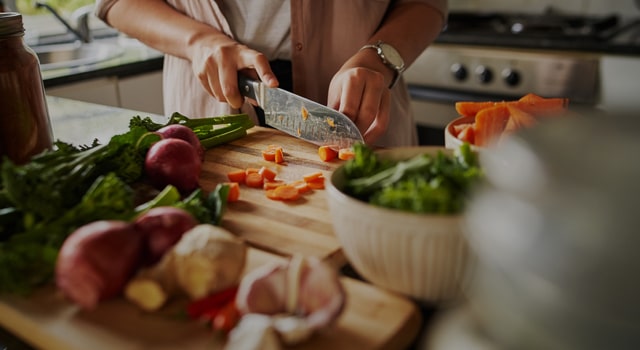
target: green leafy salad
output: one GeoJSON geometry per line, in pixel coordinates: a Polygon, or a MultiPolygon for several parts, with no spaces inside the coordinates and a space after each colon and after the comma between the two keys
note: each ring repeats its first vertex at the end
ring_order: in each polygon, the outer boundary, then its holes
{"type": "Polygon", "coordinates": [[[345,175],[347,180],[343,191],[351,196],[378,206],[419,213],[428,213],[451,214],[460,213],[464,208],[470,189],[482,176],[482,172],[478,162],[477,154],[471,148],[469,144],[463,144],[452,156],[439,151],[437,155],[425,153],[403,161],[395,161],[382,158],[369,147],[360,143],[354,145],[355,157],[346,162],[344,166],[345,175]]]}
{"type": "Polygon", "coordinates": [[[147,200],[142,200],[139,184],[143,181],[145,154],[152,144],[160,139],[159,135],[153,132],[168,124],[183,124],[194,130],[205,149],[227,142],[244,135],[253,124],[247,115],[243,114],[197,119],[190,119],[175,112],[167,124],[154,123],[150,118],[131,117],[128,133],[113,136],[107,144],[100,144],[96,141],[91,145],[76,146],[60,141],[55,142],[53,149],[37,155],[24,165],[17,165],[6,158],[1,161],[0,173],[0,293],[26,293],[49,281],[52,277],[58,251],[67,236],[80,226],[98,220],[130,220],[148,209],[159,206],[175,206],[186,210],[202,223],[219,224],[224,209],[229,188],[222,184],[208,195],[198,188],[190,194],[182,194],[172,185],[146,196],[147,200]]]}

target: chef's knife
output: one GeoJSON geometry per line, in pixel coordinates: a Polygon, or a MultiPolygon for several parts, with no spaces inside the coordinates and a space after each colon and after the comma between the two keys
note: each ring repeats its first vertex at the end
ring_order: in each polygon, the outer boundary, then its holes
{"type": "Polygon", "coordinates": [[[331,145],[341,148],[346,148],[357,142],[363,142],[363,137],[354,123],[345,115],[335,110],[280,88],[271,88],[262,83],[240,75],[239,80],[239,89],[244,96],[255,100],[264,111],[266,124],[294,136],[317,145],[331,145]]]}

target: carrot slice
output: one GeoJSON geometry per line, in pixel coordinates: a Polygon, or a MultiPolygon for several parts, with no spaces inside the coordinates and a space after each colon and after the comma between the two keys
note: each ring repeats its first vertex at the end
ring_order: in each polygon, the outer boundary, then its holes
{"type": "Polygon", "coordinates": [[[322,177],[315,178],[309,181],[306,181],[308,187],[312,189],[324,189],[325,187],[325,180],[324,176],[320,176],[322,177]]]}
{"type": "Polygon", "coordinates": [[[458,113],[463,116],[475,116],[481,110],[495,106],[496,102],[489,101],[485,102],[465,101],[455,102],[455,108],[458,113]]]}
{"type": "Polygon", "coordinates": [[[284,162],[284,153],[282,149],[283,148],[277,148],[275,151],[275,160],[274,158],[275,163],[280,164],[284,162]]]}
{"type": "Polygon", "coordinates": [[[262,175],[264,180],[273,181],[277,175],[278,174],[274,171],[264,166],[260,168],[258,172],[262,175]]]}
{"type": "Polygon", "coordinates": [[[285,182],[280,180],[276,180],[272,181],[264,181],[263,185],[263,189],[268,190],[274,189],[279,186],[285,184],[285,182]]]}
{"type": "Polygon", "coordinates": [[[528,113],[513,105],[508,105],[509,112],[511,117],[516,123],[517,127],[532,127],[536,125],[538,121],[532,114],[528,113]]]}
{"type": "Polygon", "coordinates": [[[277,149],[281,149],[281,147],[276,145],[268,145],[266,148],[261,151],[263,159],[267,161],[275,162],[276,153],[277,149]]]}
{"type": "Polygon", "coordinates": [[[239,183],[235,182],[226,182],[225,184],[229,185],[229,190],[227,198],[227,202],[235,202],[239,200],[240,194],[240,188],[239,183]]]}
{"type": "Polygon", "coordinates": [[[320,146],[318,149],[318,154],[321,160],[326,162],[330,161],[334,159],[338,156],[338,151],[334,148],[331,146],[320,146]]]}
{"type": "Polygon", "coordinates": [[[475,129],[473,124],[464,124],[465,127],[456,135],[457,138],[464,142],[468,142],[470,144],[474,144],[475,140],[475,129]]]}
{"type": "Polygon", "coordinates": [[[318,172],[308,173],[310,174],[303,175],[302,179],[306,182],[312,181],[319,178],[323,177],[323,173],[319,171],[318,172]]]}
{"type": "Polygon", "coordinates": [[[263,186],[264,180],[262,175],[258,172],[251,172],[246,175],[245,182],[247,186],[255,188],[262,188],[263,186]]]}
{"type": "Polygon", "coordinates": [[[249,167],[245,169],[245,174],[247,175],[251,173],[257,173],[261,170],[258,168],[249,167]]]}
{"type": "Polygon", "coordinates": [[[230,182],[243,183],[245,182],[246,174],[245,170],[235,170],[227,173],[227,178],[228,178],[230,182]]]}
{"type": "Polygon", "coordinates": [[[476,114],[475,133],[475,144],[479,146],[487,146],[498,139],[498,138],[505,128],[510,116],[509,110],[505,104],[500,104],[493,107],[483,109],[476,114]]]}
{"type": "Polygon", "coordinates": [[[298,190],[294,186],[288,185],[281,185],[273,190],[275,195],[276,196],[281,199],[287,201],[295,200],[299,198],[300,194],[298,190]]]}
{"type": "Polygon", "coordinates": [[[268,189],[270,190],[266,190],[265,193],[266,197],[272,200],[281,200],[281,199],[275,191],[275,189],[268,189]]]}
{"type": "Polygon", "coordinates": [[[300,194],[302,194],[307,192],[312,189],[311,188],[306,181],[302,180],[297,180],[290,183],[288,184],[296,188],[300,194]]]}
{"type": "Polygon", "coordinates": [[[351,159],[355,157],[355,154],[352,148],[340,148],[338,152],[338,158],[341,160],[347,160],[351,159]]]}

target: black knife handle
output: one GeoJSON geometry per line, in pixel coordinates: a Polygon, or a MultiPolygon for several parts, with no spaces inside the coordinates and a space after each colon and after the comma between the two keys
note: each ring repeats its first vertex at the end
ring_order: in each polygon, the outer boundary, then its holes
{"type": "Polygon", "coordinates": [[[243,96],[256,100],[258,100],[257,91],[258,86],[259,82],[258,82],[240,74],[238,77],[238,86],[240,91],[243,96]]]}

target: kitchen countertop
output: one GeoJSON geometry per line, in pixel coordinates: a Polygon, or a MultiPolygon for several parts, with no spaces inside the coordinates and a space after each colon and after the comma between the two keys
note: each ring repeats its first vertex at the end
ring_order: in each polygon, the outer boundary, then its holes
{"type": "MultiPolygon", "coordinates": [[[[288,203],[268,200],[260,189],[242,188],[240,202],[228,207],[222,225],[249,243],[251,251],[248,266],[254,266],[262,262],[286,257],[296,253],[320,257],[341,271],[349,301],[334,333],[317,335],[307,348],[351,348],[356,347],[415,348],[424,333],[433,309],[396,294],[385,291],[362,280],[350,269],[337,240],[333,234],[324,191],[311,192],[294,211],[288,203]],[[277,213],[288,214],[281,217],[277,213]]],[[[0,344],[0,349],[29,349],[33,346],[46,349],[93,348],[110,344],[120,349],[143,344],[157,346],[151,338],[138,339],[137,332],[122,331],[120,314],[128,314],[137,327],[149,326],[127,302],[122,300],[111,303],[94,316],[78,315],[63,301],[52,296],[51,290],[46,288],[31,299],[6,296],[0,298],[0,344]],[[27,339],[28,345],[17,338],[27,339]]],[[[277,167],[278,176],[286,180],[294,179],[313,171],[321,171],[327,175],[340,163],[326,163],[318,159],[316,146],[299,140],[274,129],[253,127],[245,137],[207,151],[200,186],[205,190],[211,190],[218,183],[226,180],[225,175],[229,169],[263,165],[260,150],[268,144],[277,143],[286,149],[287,165],[277,167]]],[[[53,127],[54,138],[77,144],[89,144],[96,138],[103,144],[113,135],[128,130],[128,120],[134,115],[148,116],[159,122],[167,120],[162,116],[48,96],[47,100],[53,127]]],[[[202,330],[184,344],[178,336],[170,337],[176,348],[195,348],[209,337],[202,330]]],[[[193,335],[193,327],[178,325],[175,331],[193,335]]]]}

